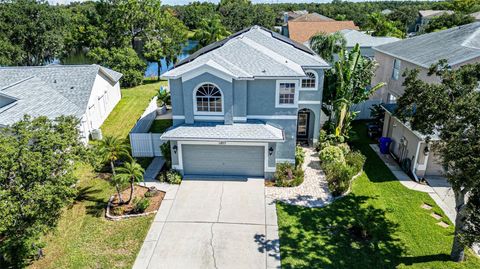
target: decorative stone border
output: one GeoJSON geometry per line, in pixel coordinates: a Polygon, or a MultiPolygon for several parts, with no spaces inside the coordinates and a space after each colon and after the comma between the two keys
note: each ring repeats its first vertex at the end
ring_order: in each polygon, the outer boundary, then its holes
{"type": "MultiPolygon", "coordinates": [[[[156,214],[158,210],[159,209],[145,213],[135,214],[124,215],[116,216],[110,214],[110,209],[112,205],[115,195],[112,195],[109,200],[106,208],[105,217],[110,220],[115,221],[132,218],[138,217],[142,217],[154,214],[156,214]]],[[[161,202],[160,205],[161,207],[161,202]]]]}

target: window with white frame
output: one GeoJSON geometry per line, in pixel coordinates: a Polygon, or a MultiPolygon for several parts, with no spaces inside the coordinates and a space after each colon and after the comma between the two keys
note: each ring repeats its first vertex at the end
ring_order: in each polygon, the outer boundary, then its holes
{"type": "Polygon", "coordinates": [[[302,79],[301,84],[301,88],[305,89],[309,89],[313,90],[316,89],[316,76],[314,72],[312,71],[307,71],[305,72],[308,78],[304,79],[302,79]]]}
{"type": "Polygon", "coordinates": [[[397,97],[395,95],[389,94],[388,93],[388,98],[387,103],[390,104],[396,104],[397,102],[397,97]]]}
{"type": "Polygon", "coordinates": [[[296,89],[296,85],[298,84],[294,81],[277,81],[277,92],[276,101],[277,99],[276,105],[280,107],[283,106],[288,107],[295,106],[297,102],[296,89]]]}
{"type": "Polygon", "coordinates": [[[401,61],[398,59],[394,59],[393,70],[392,75],[392,79],[397,80],[398,80],[400,75],[401,61]]]}
{"type": "Polygon", "coordinates": [[[219,88],[214,85],[209,83],[205,83],[198,88],[195,93],[196,112],[205,113],[223,113],[222,106],[222,94],[219,88]]]}

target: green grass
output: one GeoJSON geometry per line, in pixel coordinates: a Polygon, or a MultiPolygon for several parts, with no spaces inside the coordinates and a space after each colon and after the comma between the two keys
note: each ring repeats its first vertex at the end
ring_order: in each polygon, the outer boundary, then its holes
{"type": "Polygon", "coordinates": [[[122,98],[115,108],[101,127],[103,135],[111,135],[123,138],[127,138],[128,134],[142,114],[153,96],[155,96],[160,86],[166,86],[168,82],[164,81],[157,82],[155,81],[149,81],[144,85],[138,86],[133,88],[123,89],[122,92],[122,98]]]}
{"type": "MultiPolygon", "coordinates": [[[[107,182],[109,174],[96,174],[89,165],[79,164],[76,170],[76,175],[79,180],[77,186],[79,194],[74,204],[64,210],[56,230],[46,236],[42,240],[45,244],[44,252],[45,257],[31,264],[29,268],[131,268],[151,224],[154,216],[118,221],[109,221],[104,218],[106,204],[110,196],[115,193],[114,188],[107,182]]],[[[165,85],[165,82],[151,82],[145,85],[122,90],[122,99],[112,112],[102,127],[104,135],[111,135],[126,137],[131,129],[161,85],[165,85]]],[[[138,158],[137,160],[145,169],[148,165],[152,158],[138,158]]]]}
{"type": "MultiPolygon", "coordinates": [[[[480,268],[480,260],[468,252],[467,261],[460,264],[449,261],[449,254],[453,238],[453,225],[446,229],[436,225],[436,220],[429,215],[432,211],[442,212],[428,194],[410,190],[403,187],[370,147],[371,141],[365,136],[366,132],[364,123],[360,122],[354,125],[358,135],[353,145],[367,157],[364,173],[354,181],[350,194],[323,208],[310,209],[282,204],[277,205],[281,247],[282,267],[287,268],[443,268],[480,268]],[[353,235],[350,228],[363,221],[370,231],[371,237],[367,240],[360,240],[353,235]],[[423,202],[435,206],[431,212],[420,208],[423,202]]],[[[445,215],[442,220],[451,223],[445,215]]]]}
{"type": "Polygon", "coordinates": [[[88,165],[82,165],[76,170],[77,176],[81,179],[78,185],[79,194],[74,204],[65,210],[56,230],[45,238],[44,258],[33,263],[30,268],[131,268],[152,221],[154,216],[118,221],[110,221],[105,219],[104,212],[109,197],[113,194],[114,190],[107,181],[98,177],[88,165]]]}
{"type": "Polygon", "coordinates": [[[161,133],[165,132],[165,130],[172,126],[172,123],[173,121],[169,119],[160,119],[158,120],[154,120],[151,127],[150,128],[149,132],[156,133],[161,133]]]}

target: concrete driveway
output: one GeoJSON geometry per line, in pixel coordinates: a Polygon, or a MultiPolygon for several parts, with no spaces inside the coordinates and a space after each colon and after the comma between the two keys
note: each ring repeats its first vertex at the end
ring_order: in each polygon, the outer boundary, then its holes
{"type": "Polygon", "coordinates": [[[133,268],[262,268],[280,268],[279,241],[275,207],[274,203],[265,200],[264,179],[249,179],[244,181],[226,180],[184,180],[174,195],[167,193],[166,198],[172,197],[163,201],[137,258],[133,268]]]}

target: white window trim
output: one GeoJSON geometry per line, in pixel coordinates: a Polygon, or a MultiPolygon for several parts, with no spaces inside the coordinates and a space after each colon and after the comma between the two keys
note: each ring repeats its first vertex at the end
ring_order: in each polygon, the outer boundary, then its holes
{"type": "Polygon", "coordinates": [[[400,76],[401,76],[400,71],[401,73],[401,69],[402,61],[399,59],[395,58],[393,61],[392,72],[391,78],[394,80],[399,80],[400,76]],[[396,71],[395,64],[397,62],[399,63],[398,70],[398,74],[399,75],[395,76],[395,69],[396,71]]]}
{"type": "Polygon", "coordinates": [[[275,105],[276,108],[297,108],[298,106],[298,99],[299,93],[298,95],[299,85],[299,81],[297,80],[277,80],[276,83],[275,105]],[[282,83],[294,83],[295,85],[294,99],[294,103],[292,104],[281,104],[279,103],[280,85],[282,83]]]}
{"type": "Polygon", "coordinates": [[[311,69],[307,69],[309,70],[305,70],[305,73],[309,72],[314,74],[315,78],[315,87],[313,88],[303,88],[302,85],[302,80],[300,80],[300,86],[299,90],[306,91],[317,91],[318,89],[318,82],[319,84],[318,77],[319,77],[317,72],[311,69]]]}
{"type": "Polygon", "coordinates": [[[183,158],[182,145],[188,144],[189,145],[193,144],[196,145],[213,145],[211,146],[220,145],[224,145],[251,146],[259,146],[264,147],[264,172],[275,172],[276,167],[269,167],[268,162],[269,153],[268,148],[268,143],[262,143],[240,142],[225,142],[217,141],[219,142],[209,141],[177,141],[177,147],[178,165],[173,165],[172,168],[176,169],[183,170],[183,158]]]}
{"type": "Polygon", "coordinates": [[[213,115],[222,116],[224,115],[224,94],[220,87],[216,84],[211,82],[202,82],[195,87],[192,96],[193,94],[193,109],[194,115],[210,115],[215,116],[213,115]],[[197,102],[196,93],[199,88],[205,84],[209,84],[213,85],[220,91],[221,95],[222,108],[222,112],[212,112],[198,111],[197,108],[197,102]]]}

